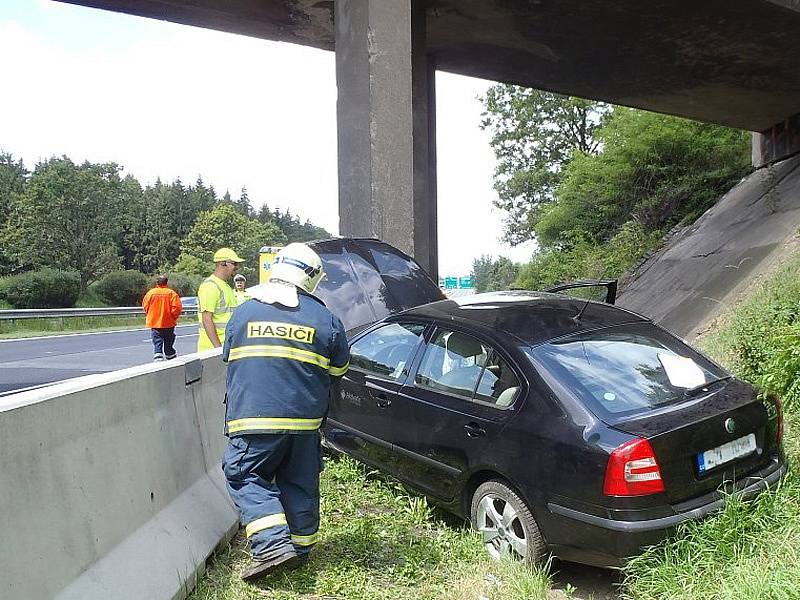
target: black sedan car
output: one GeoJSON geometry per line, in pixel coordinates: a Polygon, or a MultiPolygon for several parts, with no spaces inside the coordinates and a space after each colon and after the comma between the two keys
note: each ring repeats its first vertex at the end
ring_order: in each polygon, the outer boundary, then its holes
{"type": "Polygon", "coordinates": [[[504,292],[429,303],[386,318],[352,338],[350,369],[332,406],[325,430],[326,444],[396,476],[452,512],[470,518],[492,556],[507,552],[523,560],[537,561],[550,552],[563,559],[601,566],[617,565],[644,545],[657,542],[681,521],[698,518],[722,506],[722,488],[753,494],[778,480],[787,470],[779,442],[782,428],[779,403],[761,402],[752,386],[738,380],[674,336],[640,316],[612,306],[548,293],[504,292]]]}

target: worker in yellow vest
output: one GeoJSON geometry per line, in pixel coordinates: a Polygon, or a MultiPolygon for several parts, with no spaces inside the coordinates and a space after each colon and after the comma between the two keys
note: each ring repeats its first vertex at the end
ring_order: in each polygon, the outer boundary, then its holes
{"type": "Polygon", "coordinates": [[[214,255],[215,271],[202,282],[197,292],[198,304],[199,333],[197,351],[203,351],[223,346],[226,325],[238,303],[233,290],[229,283],[245,259],[238,256],[235,251],[229,248],[220,248],[214,255]]]}

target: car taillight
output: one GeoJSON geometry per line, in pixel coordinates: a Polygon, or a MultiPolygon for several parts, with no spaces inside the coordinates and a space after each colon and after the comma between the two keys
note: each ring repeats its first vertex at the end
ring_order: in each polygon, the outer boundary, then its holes
{"type": "Polygon", "coordinates": [[[782,401],[778,395],[774,393],[770,393],[767,399],[774,405],[776,412],[776,444],[779,445],[781,444],[784,432],[784,418],[782,401]]]}
{"type": "Polygon", "coordinates": [[[655,454],[649,442],[645,439],[639,438],[622,444],[612,452],[609,458],[605,475],[603,491],[606,496],[640,496],[663,492],[665,488],[655,454]]]}

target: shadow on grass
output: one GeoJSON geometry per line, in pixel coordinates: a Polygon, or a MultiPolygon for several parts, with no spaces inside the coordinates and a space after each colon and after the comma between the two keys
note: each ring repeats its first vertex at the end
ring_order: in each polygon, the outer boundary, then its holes
{"type": "Polygon", "coordinates": [[[550,568],[552,588],[569,594],[575,599],[590,598],[594,600],[614,600],[621,597],[620,593],[622,582],[622,574],[620,570],[612,568],[601,568],[575,563],[560,561],[556,558],[550,568]]]}

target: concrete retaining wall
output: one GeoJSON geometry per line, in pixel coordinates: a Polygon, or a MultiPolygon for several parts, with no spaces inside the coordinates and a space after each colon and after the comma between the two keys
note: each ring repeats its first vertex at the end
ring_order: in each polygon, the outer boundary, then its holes
{"type": "Polygon", "coordinates": [[[704,332],[714,318],[733,303],[759,273],[767,269],[782,255],[785,244],[791,241],[800,226],[800,156],[795,156],[771,167],[754,172],[733,188],[698,220],[672,237],[665,246],[638,268],[618,297],[617,305],[648,316],[660,325],[691,342],[704,332]]]}
{"type": "Polygon", "coordinates": [[[218,352],[81,378],[39,390],[25,392],[0,399],[0,599],[154,599],[183,597],[214,548],[237,530],[237,512],[228,497],[219,464],[226,440],[222,434],[225,369],[218,352]]]}

